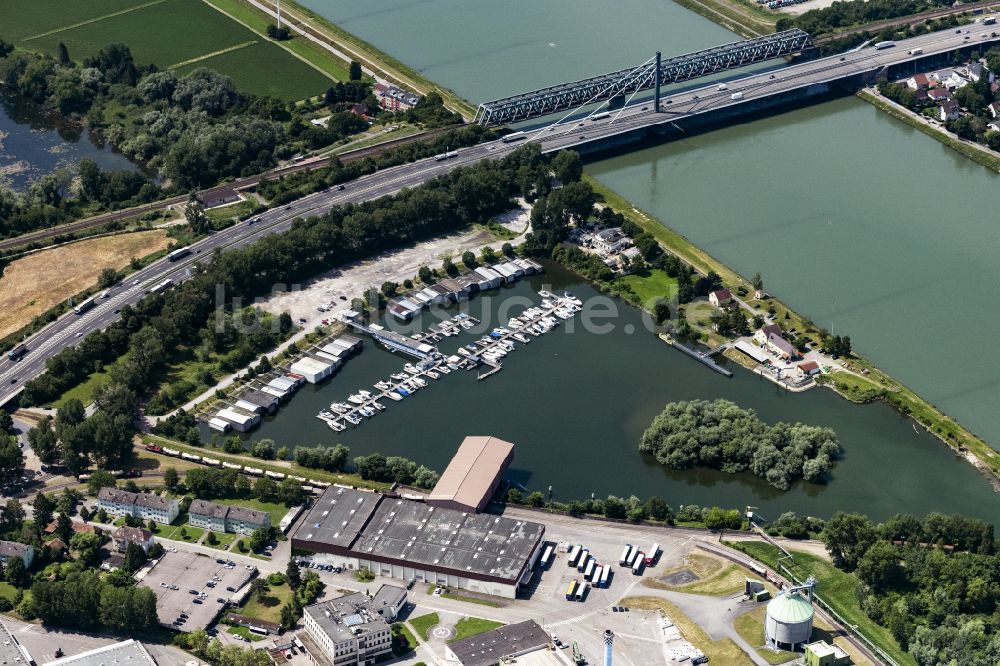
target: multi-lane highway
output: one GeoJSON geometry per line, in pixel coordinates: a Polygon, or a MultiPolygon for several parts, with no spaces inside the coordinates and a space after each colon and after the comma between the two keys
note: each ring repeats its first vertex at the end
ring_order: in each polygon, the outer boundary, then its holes
{"type": "MultiPolygon", "coordinates": [[[[272,209],[247,222],[238,223],[191,246],[192,254],[174,262],[163,259],[128,277],[93,308],[81,315],[69,312],[26,341],[29,351],[18,361],[0,360],[0,405],[15,397],[23,382],[43,372],[46,360],[92,331],[102,329],[117,318],[121,306],[138,302],[152,286],[167,278],[180,283],[191,266],[218,249],[226,250],[245,245],[271,234],[287,230],[295,218],[322,214],[341,204],[369,200],[414,187],[456,167],[506,155],[524,143],[495,141],[458,151],[457,156],[446,160],[429,159],[387,169],[351,182],[342,189],[336,187],[304,197],[284,207],[272,209]]],[[[724,89],[718,84],[689,89],[662,98],[661,112],[655,114],[651,103],[639,103],[599,120],[572,120],[530,131],[526,138],[538,142],[545,153],[575,147],[664,123],[676,122],[729,106],[741,105],[801,88],[877,71],[881,68],[975,44],[982,45],[999,40],[993,33],[964,28],[937,32],[904,41],[884,50],[869,49],[802,63],[779,70],[755,74],[727,81],[724,89]],[[908,53],[915,48],[924,50],[919,56],[908,53]]]]}

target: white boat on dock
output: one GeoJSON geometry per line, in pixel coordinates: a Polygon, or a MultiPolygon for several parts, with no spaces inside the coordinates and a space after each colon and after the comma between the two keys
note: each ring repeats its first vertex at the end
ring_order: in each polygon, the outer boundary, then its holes
{"type": "Polygon", "coordinates": [[[381,391],[385,391],[391,389],[392,384],[383,380],[373,384],[375,388],[381,391]]]}
{"type": "Polygon", "coordinates": [[[450,374],[451,370],[448,366],[449,365],[440,365],[435,368],[435,371],[445,375],[450,374]]]}
{"type": "Polygon", "coordinates": [[[359,412],[366,417],[370,418],[376,414],[377,412],[369,406],[363,406],[359,408],[359,412]]]}
{"type": "Polygon", "coordinates": [[[512,337],[523,344],[529,343],[531,339],[527,336],[519,332],[517,332],[512,335],[512,337]]]}
{"type": "Polygon", "coordinates": [[[386,406],[376,401],[373,401],[373,402],[369,404],[376,409],[378,411],[384,411],[386,408],[386,406]]]}
{"type": "Polygon", "coordinates": [[[428,386],[427,382],[418,376],[411,377],[411,383],[422,388],[428,386]]]}
{"type": "Polygon", "coordinates": [[[390,375],[392,379],[398,381],[402,381],[406,379],[408,375],[401,373],[394,373],[390,375]]]}
{"type": "Polygon", "coordinates": [[[346,426],[338,421],[326,421],[329,428],[337,432],[342,432],[346,430],[346,426]]]}
{"type": "Polygon", "coordinates": [[[433,380],[438,380],[441,376],[436,372],[432,370],[428,370],[423,374],[427,377],[428,377],[433,380]]]}
{"type": "Polygon", "coordinates": [[[389,391],[385,393],[385,396],[394,401],[401,401],[402,397],[397,392],[393,391],[389,391]]]}
{"type": "Polygon", "coordinates": [[[351,411],[352,407],[348,404],[341,402],[336,403],[331,403],[330,407],[334,411],[342,414],[351,411]]]}
{"type": "Polygon", "coordinates": [[[365,398],[358,394],[351,394],[347,399],[351,404],[356,405],[360,405],[365,402],[365,398]]]}
{"type": "Polygon", "coordinates": [[[345,420],[355,426],[359,424],[362,419],[358,416],[356,412],[352,412],[345,415],[344,418],[345,420]]]}
{"type": "Polygon", "coordinates": [[[421,371],[411,363],[407,363],[404,367],[403,370],[411,375],[416,375],[421,371]]]}

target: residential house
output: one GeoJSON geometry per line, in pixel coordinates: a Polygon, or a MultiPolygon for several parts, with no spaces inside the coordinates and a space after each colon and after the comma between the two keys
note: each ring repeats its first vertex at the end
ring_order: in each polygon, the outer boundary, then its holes
{"type": "Polygon", "coordinates": [[[767,336],[765,347],[780,358],[787,360],[796,356],[797,352],[793,345],[779,335],[772,333],[767,336]]]}
{"type": "Polygon", "coordinates": [[[722,307],[732,302],[733,298],[731,293],[727,288],[723,288],[711,292],[708,297],[709,302],[715,307],[722,307]]]}
{"type": "Polygon", "coordinates": [[[592,242],[596,250],[605,254],[614,254],[631,245],[632,243],[631,239],[624,233],[620,227],[613,227],[597,232],[592,238],[592,242]]]}
{"type": "Polygon", "coordinates": [[[98,497],[98,509],[104,509],[107,514],[118,517],[125,516],[131,516],[139,518],[144,521],[152,520],[161,524],[170,524],[179,515],[179,504],[177,500],[154,495],[150,493],[134,493],[111,487],[105,487],[100,490],[98,497]]]}
{"type": "Polygon", "coordinates": [[[225,519],[228,512],[228,506],[214,503],[199,499],[195,499],[191,503],[188,510],[188,523],[193,526],[218,532],[225,532],[225,519]]]}
{"type": "Polygon", "coordinates": [[[988,108],[991,115],[994,119],[1000,118],[1000,102],[992,102],[988,108]]]}
{"type": "Polygon", "coordinates": [[[259,528],[270,526],[270,513],[237,506],[224,505],[198,499],[192,501],[188,511],[189,523],[193,526],[214,531],[234,533],[247,535],[259,528]]]}
{"type": "Polygon", "coordinates": [[[930,88],[931,83],[926,74],[920,73],[909,78],[906,82],[907,86],[913,90],[918,90],[930,88]]]}
{"type": "Polygon", "coordinates": [[[401,89],[395,86],[378,83],[373,86],[373,93],[380,106],[384,109],[392,111],[405,111],[413,108],[421,101],[421,97],[413,93],[401,89]]]}
{"type": "Polygon", "coordinates": [[[927,90],[927,98],[934,102],[940,102],[950,100],[951,96],[951,92],[946,88],[937,87],[927,90]]]}
{"type": "Polygon", "coordinates": [[[753,341],[760,346],[765,346],[769,335],[774,334],[780,337],[784,334],[779,324],[772,323],[764,326],[753,334],[753,341]]]}
{"type": "Polygon", "coordinates": [[[956,102],[949,100],[938,105],[939,113],[939,119],[944,122],[945,121],[953,120],[957,118],[962,114],[959,106],[956,102]]]}
{"type": "Polygon", "coordinates": [[[143,551],[148,554],[149,550],[152,546],[154,542],[154,535],[149,531],[144,529],[125,526],[120,526],[112,535],[112,540],[115,550],[119,552],[124,553],[130,543],[134,543],[142,547],[143,551]]]}
{"type": "Polygon", "coordinates": [[[983,76],[985,69],[979,62],[971,62],[963,68],[962,74],[967,78],[974,82],[978,82],[983,76]]]}
{"type": "Polygon", "coordinates": [[[30,567],[34,554],[33,546],[12,541],[0,540],[0,563],[5,565],[11,559],[15,557],[21,558],[26,568],[30,567]]]}

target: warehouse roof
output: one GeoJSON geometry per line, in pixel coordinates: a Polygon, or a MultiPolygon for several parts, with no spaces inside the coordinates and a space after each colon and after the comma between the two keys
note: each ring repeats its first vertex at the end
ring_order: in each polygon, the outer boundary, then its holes
{"type": "Polygon", "coordinates": [[[128,664],[132,666],[156,666],[156,662],[142,645],[142,644],[132,639],[109,645],[75,655],[48,662],[47,666],[105,666],[109,664],[128,664]]]}
{"type": "Polygon", "coordinates": [[[517,581],[546,530],[542,524],[486,514],[470,514],[451,509],[430,506],[418,501],[384,496],[370,492],[333,486],[324,492],[292,537],[307,549],[310,543],[336,546],[361,558],[405,561],[412,564],[449,569],[505,581],[517,581]]]}
{"type": "Polygon", "coordinates": [[[513,444],[495,437],[485,436],[469,436],[464,440],[453,458],[428,497],[428,501],[452,501],[471,507],[479,506],[485,495],[490,492],[494,481],[503,471],[513,449],[513,444]]]}
{"type": "Polygon", "coordinates": [[[345,547],[349,547],[355,540],[374,512],[381,498],[379,494],[342,488],[333,486],[327,489],[314,504],[295,534],[295,538],[345,547]]]}
{"type": "Polygon", "coordinates": [[[492,666],[498,663],[502,657],[521,653],[549,645],[550,639],[548,633],[533,619],[502,627],[449,644],[448,647],[463,666],[492,666]]]}

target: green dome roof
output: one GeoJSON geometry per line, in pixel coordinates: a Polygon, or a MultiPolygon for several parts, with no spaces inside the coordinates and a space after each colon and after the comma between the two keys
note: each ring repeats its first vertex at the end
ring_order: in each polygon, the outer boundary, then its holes
{"type": "Polygon", "coordinates": [[[779,623],[794,624],[809,621],[813,618],[814,612],[812,605],[806,597],[798,593],[790,594],[782,593],[771,601],[767,608],[767,615],[779,623]]]}

